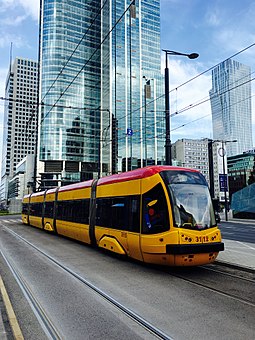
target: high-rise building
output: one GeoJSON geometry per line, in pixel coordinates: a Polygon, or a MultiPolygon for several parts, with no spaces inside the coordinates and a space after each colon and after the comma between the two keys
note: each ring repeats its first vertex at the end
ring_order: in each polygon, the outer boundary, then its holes
{"type": "Polygon", "coordinates": [[[173,157],[174,158],[173,163],[179,166],[196,169],[200,171],[205,177],[210,188],[210,191],[213,198],[218,198],[220,202],[224,202],[225,198],[225,188],[226,190],[226,197],[228,200],[228,184],[226,184],[227,180],[227,168],[226,145],[220,142],[214,142],[211,140],[206,138],[204,139],[182,139],[178,140],[172,145],[173,157]],[[209,144],[211,142],[211,149],[209,152],[209,144]],[[210,157],[212,162],[210,165],[210,157]]]}
{"type": "Polygon", "coordinates": [[[173,152],[173,158],[178,161],[178,165],[184,167],[196,169],[200,171],[205,177],[209,185],[209,174],[208,151],[208,139],[202,139],[198,140],[194,139],[180,139],[175,142],[172,146],[173,152]]]}
{"type": "Polygon", "coordinates": [[[228,156],[239,154],[253,148],[252,137],[252,117],[251,94],[251,71],[250,67],[233,60],[229,59],[220,64],[212,70],[212,88],[210,92],[211,107],[212,111],[213,135],[213,140],[237,140],[236,143],[227,143],[228,156]]]}
{"type": "Polygon", "coordinates": [[[38,173],[43,188],[68,183],[141,166],[161,162],[164,154],[164,134],[163,81],[160,67],[160,0],[150,0],[128,1],[120,0],[92,1],[78,0],[71,2],[64,0],[42,0],[41,5],[41,75],[40,108],[38,173]]]}
{"type": "Polygon", "coordinates": [[[35,153],[36,143],[37,112],[38,74],[38,63],[35,61],[22,58],[16,58],[10,66],[6,81],[5,95],[6,99],[4,111],[4,125],[2,158],[1,179],[1,186],[0,190],[1,196],[1,201],[7,200],[9,182],[15,174],[17,164],[27,155],[35,153]]]}

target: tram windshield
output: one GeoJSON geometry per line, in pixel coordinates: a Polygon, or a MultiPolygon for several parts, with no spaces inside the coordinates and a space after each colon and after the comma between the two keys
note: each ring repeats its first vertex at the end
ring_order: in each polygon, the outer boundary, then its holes
{"type": "Polygon", "coordinates": [[[164,181],[169,191],[171,199],[172,209],[175,225],[176,227],[180,227],[188,229],[192,229],[203,230],[212,227],[216,225],[212,202],[206,180],[200,173],[190,171],[163,171],[161,174],[164,181]]]}

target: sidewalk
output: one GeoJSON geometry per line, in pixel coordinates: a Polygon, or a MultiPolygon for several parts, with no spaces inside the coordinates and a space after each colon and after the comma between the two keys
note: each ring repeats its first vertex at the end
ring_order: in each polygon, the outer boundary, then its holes
{"type": "Polygon", "coordinates": [[[229,240],[223,239],[223,241],[225,245],[225,249],[222,253],[221,251],[218,256],[216,261],[225,263],[238,266],[249,269],[251,269],[255,271],[255,248],[254,244],[250,243],[246,243],[233,240],[229,240]]]}
{"type": "MultiPolygon", "coordinates": [[[[222,252],[220,252],[217,258],[217,261],[238,266],[249,269],[255,270],[255,243],[241,242],[241,241],[225,239],[223,237],[223,241],[225,245],[225,250],[222,252]]],[[[228,221],[238,223],[247,223],[255,225],[255,220],[241,219],[237,219],[232,217],[232,213],[231,210],[228,214],[228,221]]],[[[220,214],[221,222],[226,222],[225,218],[225,214],[224,212],[220,214]]]]}

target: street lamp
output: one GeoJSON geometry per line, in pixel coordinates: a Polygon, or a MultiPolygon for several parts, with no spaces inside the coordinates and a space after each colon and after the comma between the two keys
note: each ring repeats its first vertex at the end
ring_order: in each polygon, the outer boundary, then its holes
{"type": "Polygon", "coordinates": [[[170,128],[170,109],[169,90],[169,78],[168,59],[168,55],[174,55],[185,56],[189,58],[190,59],[194,59],[196,58],[200,55],[196,53],[187,54],[174,51],[168,50],[163,49],[162,51],[164,51],[166,56],[165,61],[165,119],[166,131],[165,152],[165,161],[166,165],[172,165],[171,150],[170,128]]]}
{"type": "Polygon", "coordinates": [[[145,76],[142,77],[145,79],[144,92],[144,103],[145,101],[144,108],[144,135],[145,159],[145,166],[147,166],[147,98],[150,99],[151,97],[151,86],[150,81],[154,79],[147,79],[147,77],[145,76]]]}
{"type": "Polygon", "coordinates": [[[225,183],[223,187],[224,187],[224,196],[225,214],[225,220],[228,221],[228,206],[227,199],[228,181],[228,175],[226,175],[225,164],[225,155],[226,153],[224,147],[224,142],[225,144],[233,142],[237,142],[237,140],[222,140],[218,142],[221,142],[222,144],[222,148],[221,146],[222,152],[222,156],[220,155],[222,157],[223,161],[223,171],[224,181],[225,183]]]}

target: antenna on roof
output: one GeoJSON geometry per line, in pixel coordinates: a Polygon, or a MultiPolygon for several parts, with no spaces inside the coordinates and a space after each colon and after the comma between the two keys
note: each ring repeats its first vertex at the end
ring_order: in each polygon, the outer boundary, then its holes
{"type": "Polygon", "coordinates": [[[11,42],[10,51],[10,65],[9,63],[10,72],[11,72],[12,58],[13,43],[14,42],[11,42]]]}

